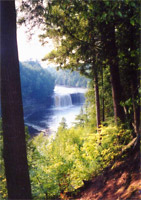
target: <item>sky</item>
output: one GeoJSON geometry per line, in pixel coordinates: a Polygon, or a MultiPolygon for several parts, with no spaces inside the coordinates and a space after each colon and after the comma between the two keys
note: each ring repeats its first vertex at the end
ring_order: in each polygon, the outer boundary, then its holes
{"type": "MultiPolygon", "coordinates": [[[[50,64],[47,61],[43,62],[42,63],[42,58],[52,50],[54,49],[54,47],[53,43],[51,39],[47,39],[48,43],[43,46],[39,40],[38,34],[39,36],[41,33],[42,32],[38,29],[36,29],[36,31],[33,36],[31,40],[30,41],[28,36],[29,36],[26,32],[27,29],[26,28],[23,24],[22,26],[17,25],[17,41],[18,45],[19,59],[21,61],[34,60],[38,60],[41,64],[44,67],[48,67],[46,66],[50,64]]],[[[16,8],[19,8],[20,4],[21,4],[22,0],[16,0],[16,8]]],[[[18,11],[18,15],[20,16],[20,14],[18,11]]]]}
{"type": "Polygon", "coordinates": [[[43,46],[39,40],[38,36],[41,32],[38,30],[36,31],[31,40],[30,41],[27,32],[26,34],[26,29],[23,25],[17,28],[17,40],[18,44],[19,60],[22,61],[32,60],[36,60],[40,61],[44,68],[45,67],[46,67],[48,63],[46,62],[41,62],[42,58],[48,53],[52,50],[53,50],[54,46],[52,40],[49,40],[48,38],[48,43],[43,46]]]}

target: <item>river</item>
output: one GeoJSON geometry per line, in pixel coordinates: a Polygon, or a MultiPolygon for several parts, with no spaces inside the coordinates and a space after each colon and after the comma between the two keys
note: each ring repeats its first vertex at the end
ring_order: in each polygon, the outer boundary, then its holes
{"type": "Polygon", "coordinates": [[[38,133],[42,131],[46,133],[50,132],[51,133],[56,131],[63,117],[64,119],[65,117],[68,128],[69,127],[71,127],[75,121],[76,115],[80,114],[81,107],[83,107],[85,100],[85,96],[84,96],[87,89],[81,88],[73,88],[62,86],[57,86],[59,85],[55,86],[54,93],[52,97],[53,99],[53,104],[50,108],[40,107],[39,108],[39,109],[25,117],[25,124],[28,126],[31,133],[38,133]]]}

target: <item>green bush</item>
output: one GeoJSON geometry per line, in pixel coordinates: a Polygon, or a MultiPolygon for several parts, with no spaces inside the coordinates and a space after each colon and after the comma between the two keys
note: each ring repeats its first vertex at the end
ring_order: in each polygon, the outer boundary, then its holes
{"type": "MultiPolygon", "coordinates": [[[[32,189],[33,199],[54,199],[67,192],[72,192],[83,185],[85,180],[89,180],[93,176],[98,174],[113,161],[119,154],[124,146],[128,144],[132,138],[130,130],[125,130],[121,127],[118,127],[112,124],[108,126],[103,126],[99,129],[98,133],[93,131],[92,127],[80,126],[76,126],[72,128],[68,129],[65,124],[65,120],[63,120],[55,136],[49,137],[43,135],[43,133],[31,139],[29,138],[27,128],[26,129],[26,135],[29,167],[31,183],[32,189]]],[[[6,179],[4,173],[3,150],[1,144],[0,154],[0,164],[1,168],[0,173],[0,199],[7,199],[6,179]]],[[[0,142],[3,143],[2,130],[0,121],[0,142]]]]}
{"type": "Polygon", "coordinates": [[[67,129],[66,127],[60,126],[57,133],[55,138],[49,138],[41,134],[36,137],[28,142],[29,147],[28,150],[28,157],[30,168],[30,173],[32,189],[34,199],[50,199],[55,198],[62,193],[71,192],[84,185],[84,180],[88,180],[94,175],[98,174],[114,160],[121,150],[131,139],[131,134],[129,130],[125,130],[120,127],[120,128],[113,125],[108,125],[110,126],[100,128],[99,133],[93,132],[91,128],[85,127],[78,127],[67,129]]]}
{"type": "Polygon", "coordinates": [[[2,128],[2,120],[0,120],[0,199],[3,200],[7,198],[7,194],[6,181],[4,167],[3,152],[3,143],[2,128]]]}

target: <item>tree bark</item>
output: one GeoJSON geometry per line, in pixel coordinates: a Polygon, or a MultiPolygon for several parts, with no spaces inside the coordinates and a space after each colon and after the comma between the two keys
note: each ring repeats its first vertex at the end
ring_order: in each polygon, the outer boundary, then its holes
{"type": "MultiPolygon", "coordinates": [[[[139,90],[138,92],[139,86],[139,78],[138,61],[139,61],[138,58],[134,57],[131,56],[130,59],[130,64],[129,62],[130,68],[130,77],[131,91],[133,107],[133,123],[134,131],[136,135],[139,135],[140,117],[140,108],[139,101],[137,104],[137,99],[139,99],[139,90]]],[[[133,51],[137,51],[138,45],[137,45],[135,40],[139,39],[138,38],[136,35],[137,31],[129,22],[129,27],[128,25],[130,32],[129,40],[130,44],[131,52],[133,51]]],[[[133,17],[134,16],[132,12],[131,13],[131,17],[133,17]]]]}
{"type": "Polygon", "coordinates": [[[140,118],[140,108],[139,103],[136,102],[138,96],[139,96],[138,92],[138,88],[137,88],[138,86],[136,85],[137,81],[136,83],[137,79],[137,75],[135,78],[135,73],[136,73],[135,71],[133,75],[132,73],[131,88],[132,97],[133,109],[133,122],[134,120],[133,125],[135,134],[137,135],[139,134],[140,118]]]}
{"type": "Polygon", "coordinates": [[[102,69],[101,73],[102,81],[102,120],[104,123],[105,119],[105,107],[104,96],[104,92],[103,83],[104,85],[103,80],[103,66],[102,69]]]}
{"type": "Polygon", "coordinates": [[[114,24],[110,23],[112,24],[102,24],[101,28],[100,26],[101,32],[101,38],[103,45],[105,49],[105,57],[108,58],[108,63],[110,66],[111,81],[112,89],[113,104],[114,108],[114,114],[116,124],[119,118],[123,123],[125,119],[123,107],[120,104],[120,103],[122,99],[122,88],[120,83],[120,79],[118,61],[117,56],[118,58],[117,51],[115,35],[115,28],[114,24]]]}
{"type": "Polygon", "coordinates": [[[4,159],[6,178],[7,182],[8,194],[8,199],[31,199],[31,190],[28,169],[26,149],[25,135],[24,128],[23,113],[21,93],[20,79],[19,70],[19,64],[17,47],[16,30],[16,21],[15,0],[10,0],[8,1],[0,1],[0,10],[1,32],[1,44],[0,48],[1,54],[1,94],[2,116],[3,131],[4,143],[4,159]]]}
{"type": "Polygon", "coordinates": [[[95,67],[93,62],[93,67],[94,79],[94,83],[95,93],[96,107],[96,114],[97,124],[97,128],[99,128],[101,124],[100,113],[100,106],[99,91],[98,80],[98,76],[96,66],[95,67]]]}

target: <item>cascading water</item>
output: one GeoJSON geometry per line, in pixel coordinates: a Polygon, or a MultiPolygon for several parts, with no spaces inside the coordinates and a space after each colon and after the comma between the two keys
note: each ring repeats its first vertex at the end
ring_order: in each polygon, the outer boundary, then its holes
{"type": "Polygon", "coordinates": [[[80,88],[71,88],[63,86],[56,86],[54,90],[54,93],[53,98],[54,104],[49,108],[41,107],[36,111],[32,113],[28,116],[26,116],[26,123],[30,128],[34,129],[36,129],[31,131],[35,133],[38,132],[38,133],[42,130],[44,133],[44,130],[51,130],[51,132],[52,132],[56,131],[63,117],[64,119],[65,117],[68,127],[72,126],[75,119],[76,115],[78,115],[85,101],[85,93],[88,89],[80,88]]]}
{"type": "Polygon", "coordinates": [[[54,106],[57,107],[65,107],[72,106],[72,102],[71,95],[69,94],[59,95],[61,94],[55,94],[54,97],[54,106]]]}
{"type": "Polygon", "coordinates": [[[53,95],[54,102],[54,106],[55,108],[68,107],[75,105],[82,104],[85,102],[85,98],[84,93],[85,93],[85,89],[79,88],[71,88],[60,86],[56,86],[54,92],[54,97],[53,95]]]}
{"type": "Polygon", "coordinates": [[[78,105],[79,103],[79,105],[84,103],[85,102],[85,98],[84,93],[72,93],[71,96],[73,106],[74,105],[78,105]]]}

